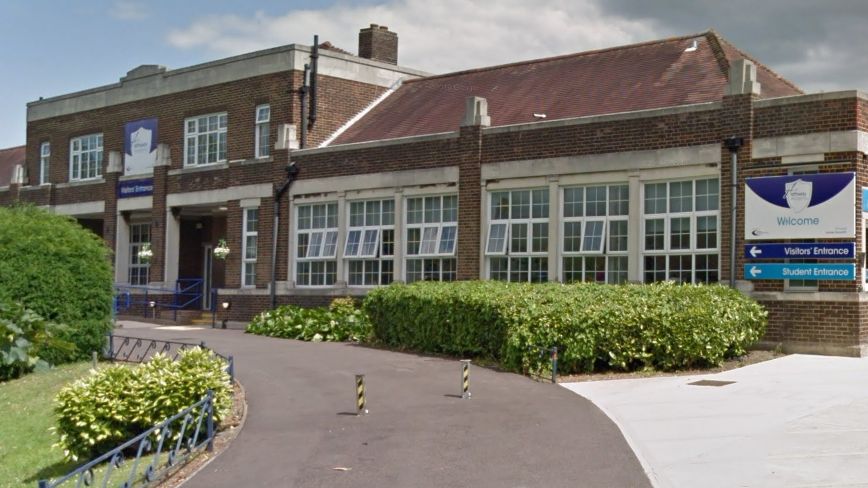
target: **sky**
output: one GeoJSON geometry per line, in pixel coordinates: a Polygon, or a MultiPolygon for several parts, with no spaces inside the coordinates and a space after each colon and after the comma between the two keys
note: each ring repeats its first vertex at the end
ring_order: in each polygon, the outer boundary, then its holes
{"type": "Polygon", "coordinates": [[[564,54],[705,31],[711,28],[807,92],[868,88],[868,52],[861,41],[868,14],[868,0],[691,0],[489,0],[359,0],[308,2],[293,0],[0,0],[0,148],[25,144],[26,102],[116,82],[129,70],[142,64],[160,64],[172,69],[283,44],[311,42],[313,34],[351,52],[356,52],[358,30],[373,22],[388,27],[399,34],[399,64],[436,73],[564,54]]]}

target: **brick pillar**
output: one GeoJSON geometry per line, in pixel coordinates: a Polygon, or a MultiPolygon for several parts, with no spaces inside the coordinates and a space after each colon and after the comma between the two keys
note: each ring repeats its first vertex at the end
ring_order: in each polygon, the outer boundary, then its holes
{"type": "MultiPolygon", "coordinates": [[[[167,213],[166,199],[168,191],[168,172],[171,166],[171,161],[168,156],[169,152],[168,146],[161,144],[158,148],[158,158],[153,170],[154,186],[152,198],[151,229],[151,247],[153,254],[150,264],[150,271],[149,282],[154,283],[162,283],[165,279],[165,272],[167,213]]],[[[175,284],[167,284],[167,286],[175,284]]]]}
{"type": "Polygon", "coordinates": [[[116,239],[117,236],[118,196],[117,188],[120,176],[123,170],[122,155],[119,151],[110,151],[108,165],[104,176],[105,182],[104,200],[105,204],[104,211],[103,237],[109,249],[117,256],[116,239]]]}
{"type": "MultiPolygon", "coordinates": [[[[225,260],[225,288],[241,288],[241,267],[243,247],[242,240],[243,212],[238,200],[227,202],[227,209],[226,223],[227,231],[225,236],[230,252],[225,260]]],[[[261,227],[262,219],[260,214],[260,229],[261,227]]],[[[259,281],[260,276],[257,276],[257,284],[259,281]]],[[[261,245],[258,250],[262,250],[261,245]]]]}
{"type": "Polygon", "coordinates": [[[720,282],[728,282],[730,278],[731,233],[735,231],[736,241],[736,251],[735,274],[736,280],[744,280],[742,269],[744,262],[742,250],[744,242],[744,176],[741,169],[751,161],[754,118],[754,103],[758,98],[760,87],[756,79],[755,66],[749,60],[737,60],[732,63],[730,70],[730,84],[727,95],[723,97],[720,124],[721,131],[720,206],[721,227],[720,282]],[[730,150],[723,144],[723,140],[732,137],[742,138],[743,144],[737,152],[738,162],[736,189],[736,199],[737,213],[736,222],[732,221],[732,201],[733,195],[730,150]]]}
{"type": "Polygon", "coordinates": [[[456,254],[457,258],[457,276],[459,280],[475,280],[481,278],[480,267],[481,254],[480,250],[483,237],[482,226],[481,188],[482,129],[490,124],[490,119],[487,113],[487,101],[483,98],[470,96],[466,100],[466,107],[464,120],[460,129],[458,142],[459,160],[458,226],[459,232],[456,254]]]}

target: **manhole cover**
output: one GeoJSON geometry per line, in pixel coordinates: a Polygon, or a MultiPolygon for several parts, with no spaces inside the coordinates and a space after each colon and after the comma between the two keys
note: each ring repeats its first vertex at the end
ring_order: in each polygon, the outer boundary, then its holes
{"type": "Polygon", "coordinates": [[[701,380],[697,381],[687,384],[694,386],[705,386],[720,387],[735,383],[734,381],[710,380],[701,380]]]}

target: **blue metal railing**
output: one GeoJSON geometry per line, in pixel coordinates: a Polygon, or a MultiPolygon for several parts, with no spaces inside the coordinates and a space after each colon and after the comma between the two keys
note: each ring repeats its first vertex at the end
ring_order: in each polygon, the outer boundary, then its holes
{"type": "Polygon", "coordinates": [[[174,289],[144,286],[124,285],[115,285],[114,308],[115,314],[119,314],[136,306],[142,306],[146,317],[149,309],[153,309],[154,314],[158,308],[173,310],[173,319],[177,320],[177,311],[192,307],[201,306],[204,291],[203,286],[205,281],[201,278],[182,278],[177,280],[174,289]]]}
{"type": "Polygon", "coordinates": [[[88,486],[121,486],[128,488],[139,485],[149,485],[165,476],[172,469],[182,464],[197,451],[203,448],[212,451],[215,434],[214,417],[213,392],[209,389],[204,397],[189,407],[109,451],[55,480],[38,480],[38,488],[54,488],[68,484],[75,487],[88,486]],[[129,472],[125,473],[125,455],[135,452],[129,472]],[[146,456],[152,456],[149,462],[146,456]]]}

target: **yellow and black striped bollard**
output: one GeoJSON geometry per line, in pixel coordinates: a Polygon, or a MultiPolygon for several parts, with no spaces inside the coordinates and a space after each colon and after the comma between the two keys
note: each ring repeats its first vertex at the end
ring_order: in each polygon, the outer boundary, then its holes
{"type": "Polygon", "coordinates": [[[466,360],[461,360],[462,366],[462,393],[461,397],[464,399],[470,399],[471,395],[469,388],[469,381],[470,361],[472,361],[468,359],[466,360]]]}
{"type": "Polygon", "coordinates": [[[355,376],[356,382],[357,406],[357,415],[367,414],[368,412],[366,405],[365,376],[360,374],[355,376]]]}

